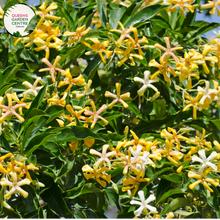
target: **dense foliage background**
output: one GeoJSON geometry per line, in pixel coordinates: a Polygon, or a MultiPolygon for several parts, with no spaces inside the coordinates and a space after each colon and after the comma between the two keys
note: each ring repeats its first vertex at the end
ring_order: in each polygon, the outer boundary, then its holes
{"type": "MultiPolygon", "coordinates": [[[[220,13],[219,9],[220,1],[210,1],[204,5],[198,0],[172,0],[168,1],[150,0],[135,1],[131,0],[100,0],[80,1],[46,0],[33,7],[37,16],[27,28],[32,34],[22,38],[10,36],[6,31],[0,35],[0,142],[1,146],[0,163],[0,216],[16,218],[105,218],[104,212],[110,204],[118,209],[118,218],[220,218],[219,202],[220,192],[219,182],[220,160],[220,121],[219,113],[220,98],[219,73],[220,61],[220,33],[216,33],[216,37],[212,42],[201,35],[219,26],[220,24],[194,20],[197,13],[220,13]]],[[[25,0],[8,0],[0,11],[0,29],[4,29],[3,22],[4,10],[16,3],[25,3],[25,0]]]]}

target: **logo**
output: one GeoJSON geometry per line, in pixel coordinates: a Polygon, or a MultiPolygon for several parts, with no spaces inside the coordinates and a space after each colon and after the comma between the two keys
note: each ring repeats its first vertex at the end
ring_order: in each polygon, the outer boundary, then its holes
{"type": "Polygon", "coordinates": [[[33,9],[29,6],[25,4],[15,4],[7,9],[4,14],[3,21],[5,28],[8,32],[10,34],[15,37],[23,37],[28,35],[31,33],[32,33],[36,26],[37,22],[37,18],[35,13],[33,9]]]}

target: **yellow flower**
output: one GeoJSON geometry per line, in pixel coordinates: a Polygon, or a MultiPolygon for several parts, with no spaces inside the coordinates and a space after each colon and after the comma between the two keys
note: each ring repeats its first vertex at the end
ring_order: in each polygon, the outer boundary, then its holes
{"type": "MultiPolygon", "coordinates": [[[[216,46],[211,45],[210,51],[216,51],[216,56],[218,60],[218,68],[220,68],[220,43],[217,39],[213,39],[211,42],[211,43],[215,43],[218,45],[216,46]]],[[[218,77],[219,79],[220,74],[218,77]]]]}
{"type": "Polygon", "coordinates": [[[165,129],[164,128],[161,132],[161,137],[164,138],[164,137],[169,139],[172,144],[176,142],[177,144],[176,149],[179,150],[180,150],[180,140],[178,139],[185,140],[189,140],[189,139],[181,135],[177,135],[177,133],[175,129],[168,127],[168,131],[165,129]],[[172,134],[170,133],[168,132],[172,132],[172,134]]]}
{"type": "Polygon", "coordinates": [[[21,188],[20,186],[25,185],[29,185],[31,181],[30,180],[26,178],[18,182],[17,173],[15,172],[11,172],[9,173],[11,177],[11,181],[7,180],[6,178],[2,178],[0,182],[0,185],[4,186],[8,186],[10,187],[10,191],[6,194],[4,196],[5,199],[9,199],[10,198],[12,194],[18,193],[22,194],[23,197],[26,198],[28,197],[28,193],[21,188]]]}
{"type": "Polygon", "coordinates": [[[199,137],[197,135],[194,139],[190,139],[187,141],[185,142],[192,144],[196,145],[196,146],[201,148],[206,149],[206,147],[210,148],[211,150],[212,146],[211,142],[207,141],[205,140],[207,139],[204,139],[206,131],[203,127],[203,131],[201,139],[197,138],[199,137]]]}
{"type": "Polygon", "coordinates": [[[133,145],[133,148],[136,149],[138,145],[141,145],[143,149],[141,150],[145,151],[148,151],[149,152],[151,148],[151,147],[153,144],[152,142],[146,141],[142,138],[139,139],[137,135],[131,130],[130,131],[131,133],[134,139],[135,140],[127,141],[124,147],[130,146],[133,145]]]}
{"type": "Polygon", "coordinates": [[[53,95],[51,99],[50,97],[47,101],[47,103],[49,103],[48,107],[49,106],[54,105],[59,105],[64,107],[66,104],[66,102],[67,92],[64,92],[63,96],[60,100],[59,97],[57,93],[53,93],[53,95]]]}
{"type": "Polygon", "coordinates": [[[172,162],[172,163],[176,165],[180,165],[179,161],[178,163],[177,161],[181,159],[183,155],[182,154],[181,152],[177,151],[172,151],[173,147],[172,142],[168,140],[165,141],[166,145],[166,148],[164,149],[158,149],[154,151],[157,152],[161,154],[163,155],[161,156],[167,157],[168,160],[172,162]]]}
{"type": "Polygon", "coordinates": [[[106,59],[104,57],[102,53],[104,53],[106,56],[108,60],[111,56],[113,52],[106,49],[106,48],[109,44],[109,40],[102,42],[104,43],[99,43],[101,42],[97,39],[99,38],[90,38],[88,39],[94,43],[94,45],[90,46],[91,45],[83,41],[84,44],[88,47],[95,51],[97,54],[97,51],[99,55],[104,63],[106,63],[106,59]]]}
{"type": "Polygon", "coordinates": [[[160,58],[160,64],[154,59],[150,61],[149,66],[151,66],[159,68],[159,70],[154,73],[151,77],[151,81],[152,80],[159,74],[162,73],[164,77],[164,79],[166,82],[170,82],[170,73],[172,73],[175,77],[175,72],[168,63],[167,61],[162,61],[160,58]]]}
{"type": "Polygon", "coordinates": [[[11,153],[9,153],[5,155],[0,157],[0,172],[6,174],[8,174],[8,172],[3,166],[3,164],[4,160],[8,157],[10,157],[14,154],[11,153]]]}
{"type": "MultiPolygon", "coordinates": [[[[72,116],[68,115],[66,115],[63,117],[71,122],[71,123],[66,126],[76,125],[76,118],[77,116],[78,120],[82,120],[88,122],[92,122],[92,120],[81,115],[86,109],[82,109],[79,111],[78,112],[73,110],[72,106],[70,105],[66,105],[66,109],[70,112],[72,116]]],[[[85,125],[84,127],[86,127],[85,125]]]]}
{"type": "Polygon", "coordinates": [[[77,150],[78,145],[78,141],[72,141],[69,145],[70,149],[73,151],[77,150]]]}
{"type": "Polygon", "coordinates": [[[84,25],[82,26],[77,28],[76,31],[77,32],[71,32],[67,31],[62,35],[65,36],[69,36],[67,37],[74,36],[74,38],[68,41],[67,44],[69,45],[78,40],[82,38],[81,37],[87,34],[91,29],[90,27],[86,29],[86,25],[84,25]]]}
{"type": "MultiPolygon", "coordinates": [[[[121,47],[121,46],[123,42],[126,37],[130,40],[132,45],[135,45],[136,44],[134,39],[128,34],[131,32],[133,32],[136,40],[137,38],[138,40],[137,30],[136,28],[131,26],[126,30],[125,29],[123,25],[119,20],[118,23],[120,26],[122,30],[113,29],[109,31],[113,32],[117,32],[121,34],[120,38],[117,40],[116,45],[117,47],[121,47]]],[[[146,39],[145,40],[146,42],[146,39]]]]}
{"type": "Polygon", "coordinates": [[[108,123],[108,121],[99,115],[103,112],[103,111],[107,109],[107,105],[105,105],[105,104],[101,106],[101,107],[97,112],[96,109],[95,104],[92,100],[90,103],[92,107],[93,111],[93,112],[87,109],[85,109],[85,113],[83,114],[87,115],[91,115],[90,119],[94,120],[93,121],[93,122],[90,128],[93,129],[98,119],[101,119],[105,124],[106,126],[108,123]]]}
{"type": "Polygon", "coordinates": [[[93,89],[90,90],[91,84],[92,84],[92,80],[90,79],[89,79],[87,84],[84,86],[84,90],[82,91],[73,91],[72,94],[76,94],[76,99],[81,99],[83,97],[94,93],[95,90],[93,89]]]}
{"type": "Polygon", "coordinates": [[[117,65],[120,67],[123,63],[129,59],[131,60],[131,61],[130,65],[133,66],[135,66],[135,63],[133,57],[135,57],[142,60],[143,58],[143,56],[136,54],[130,52],[134,49],[131,47],[131,43],[130,41],[126,41],[126,44],[127,48],[124,52],[122,49],[116,48],[115,50],[116,54],[120,54],[124,55],[121,60],[117,62],[117,65]]]}
{"type": "Polygon", "coordinates": [[[47,8],[46,6],[46,2],[45,2],[38,8],[42,11],[36,11],[36,15],[40,15],[41,17],[40,22],[39,20],[38,26],[42,24],[42,22],[46,19],[59,20],[60,18],[61,17],[54,16],[51,14],[49,12],[57,8],[57,4],[55,3],[51,3],[47,8]]]}
{"type": "Polygon", "coordinates": [[[50,52],[50,48],[60,49],[62,44],[62,40],[57,37],[55,35],[49,36],[46,40],[46,41],[40,38],[41,37],[36,37],[33,42],[38,46],[35,48],[33,48],[37,51],[43,50],[46,49],[46,53],[45,58],[48,59],[49,59],[50,52]],[[51,42],[52,41],[54,42],[51,42]]]}
{"type": "Polygon", "coordinates": [[[218,7],[220,4],[220,0],[214,1],[216,0],[212,1],[207,1],[210,3],[205,4],[200,6],[200,9],[203,9],[212,8],[210,12],[210,14],[214,15],[215,13],[215,9],[217,9],[217,15],[220,16],[220,11],[218,7]]]}
{"type": "Polygon", "coordinates": [[[203,186],[211,192],[213,192],[213,191],[210,187],[207,182],[208,182],[215,186],[216,188],[219,184],[219,180],[217,179],[213,179],[206,177],[212,170],[212,169],[210,166],[205,172],[197,174],[197,173],[190,171],[188,174],[189,178],[194,178],[198,179],[197,181],[189,185],[189,188],[192,189],[197,185],[201,183],[203,184],[203,186]]]}
{"type": "Polygon", "coordinates": [[[105,167],[103,167],[98,170],[92,168],[88,165],[84,165],[82,168],[83,174],[87,180],[93,178],[95,178],[98,183],[103,187],[105,188],[106,186],[106,182],[110,183],[111,177],[112,176],[105,173],[109,171],[109,168],[105,167]],[[103,180],[99,179],[101,178],[105,180],[103,180]],[[86,173],[87,172],[89,173],[86,173]]]}
{"type": "Polygon", "coordinates": [[[133,197],[136,193],[139,187],[139,183],[142,182],[147,182],[151,179],[147,178],[142,178],[142,171],[140,171],[140,173],[135,177],[132,176],[128,174],[126,178],[123,181],[123,186],[125,187],[122,187],[122,192],[125,192],[131,189],[133,189],[132,191],[132,195],[133,197]],[[131,186],[126,186],[126,185],[130,185],[131,186]]]}
{"type": "Polygon", "coordinates": [[[203,94],[203,97],[202,95],[201,99],[199,103],[202,110],[202,108],[204,109],[208,109],[209,105],[213,101],[215,97],[218,93],[219,92],[215,89],[210,89],[209,86],[210,85],[209,81],[206,81],[205,84],[206,84],[206,88],[204,89],[199,86],[197,89],[199,93],[203,94]]]}
{"type": "Polygon", "coordinates": [[[191,97],[188,93],[185,92],[184,95],[184,97],[188,99],[187,101],[186,99],[186,104],[188,104],[184,107],[183,111],[185,111],[189,109],[191,107],[193,107],[193,119],[195,119],[196,121],[197,117],[197,109],[199,105],[199,101],[200,99],[203,95],[203,94],[199,92],[196,97],[196,98],[191,97]]]}
{"type": "Polygon", "coordinates": [[[70,88],[74,85],[81,85],[85,83],[85,79],[84,78],[81,74],[77,77],[76,78],[72,78],[72,76],[68,68],[63,74],[67,77],[64,78],[64,81],[60,81],[58,85],[58,89],[59,88],[65,85],[69,85],[65,91],[66,92],[68,92],[70,88]]]}
{"type": "Polygon", "coordinates": [[[0,123],[4,123],[3,122],[8,116],[13,114],[22,122],[24,122],[24,118],[18,114],[15,110],[18,108],[23,107],[24,107],[28,104],[24,103],[17,104],[13,106],[12,105],[12,94],[7,93],[6,96],[8,100],[8,106],[7,106],[0,104],[0,109],[4,109],[2,110],[6,111],[2,116],[0,119],[0,123]]]}
{"type": "Polygon", "coordinates": [[[114,104],[118,103],[116,102],[121,102],[124,108],[127,108],[128,106],[128,104],[123,100],[129,99],[130,97],[130,93],[128,92],[121,95],[120,93],[121,91],[121,83],[116,83],[116,91],[117,95],[114,94],[108,91],[105,92],[105,97],[110,97],[115,98],[115,100],[111,102],[108,106],[109,108],[113,108],[114,104]]]}
{"type": "Polygon", "coordinates": [[[192,14],[194,11],[194,5],[189,5],[194,1],[192,0],[181,0],[183,1],[179,0],[172,0],[172,2],[174,5],[171,9],[172,12],[176,10],[177,6],[178,7],[182,15],[182,16],[186,17],[184,13],[184,8],[188,8],[191,12],[192,14]]]}

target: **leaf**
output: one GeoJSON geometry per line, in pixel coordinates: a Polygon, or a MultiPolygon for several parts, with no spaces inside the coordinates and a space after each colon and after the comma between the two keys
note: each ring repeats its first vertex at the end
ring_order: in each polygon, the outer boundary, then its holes
{"type": "Polygon", "coordinates": [[[52,138],[52,137],[56,136],[56,134],[52,134],[48,132],[43,132],[45,133],[33,135],[27,142],[25,146],[24,147],[24,153],[27,157],[28,156],[34,151],[41,145],[52,138]]]}
{"type": "Polygon", "coordinates": [[[70,17],[70,13],[66,10],[67,9],[63,7],[59,7],[60,11],[65,19],[68,21],[69,31],[75,31],[76,27],[74,22],[71,16],[70,17]]]}
{"type": "Polygon", "coordinates": [[[166,209],[164,213],[164,211],[160,214],[163,215],[170,212],[174,211],[179,208],[185,206],[191,206],[191,204],[189,200],[184,198],[177,198],[173,200],[172,200],[167,210],[166,209]]]}
{"type": "Polygon", "coordinates": [[[158,204],[165,199],[171,196],[172,195],[176,194],[180,194],[180,193],[184,194],[184,192],[182,190],[178,189],[170,189],[170,190],[162,195],[159,200],[156,204],[157,205],[158,204]]]}
{"type": "Polygon", "coordinates": [[[130,26],[132,26],[137,23],[143,21],[145,21],[153,17],[158,14],[159,10],[160,12],[161,6],[159,5],[151,5],[153,6],[149,6],[144,8],[129,19],[124,23],[124,27],[127,28],[130,26]]]}
{"type": "Polygon", "coordinates": [[[112,187],[109,187],[105,189],[102,191],[106,192],[107,197],[108,199],[109,205],[117,207],[117,209],[121,210],[120,209],[119,200],[119,196],[112,187]]]}
{"type": "Polygon", "coordinates": [[[74,158],[72,161],[68,159],[66,159],[66,163],[61,167],[61,170],[60,168],[57,174],[57,178],[56,176],[55,182],[56,182],[63,176],[70,172],[73,168],[75,162],[74,158]]]}
{"type": "Polygon", "coordinates": [[[0,136],[0,143],[2,147],[6,149],[10,152],[12,152],[12,150],[9,143],[7,139],[6,139],[4,134],[5,134],[3,130],[2,133],[0,136]]]}
{"type": "Polygon", "coordinates": [[[54,183],[53,183],[50,188],[49,188],[41,193],[41,195],[40,195],[45,202],[47,203],[51,210],[59,216],[62,217],[66,218],[70,218],[73,217],[73,213],[71,212],[63,198],[60,188],[54,183]]]}
{"type": "Polygon", "coordinates": [[[22,63],[14,65],[12,65],[8,66],[0,75],[1,78],[0,83],[0,88],[1,88],[5,85],[9,83],[12,78],[13,78],[16,73],[21,67],[24,64],[22,63]]]}
{"type": "Polygon", "coordinates": [[[38,93],[37,95],[32,102],[31,105],[27,111],[25,112],[24,117],[25,119],[30,117],[29,116],[29,115],[33,108],[38,108],[42,102],[42,101],[44,97],[44,95],[46,91],[47,87],[47,82],[42,89],[41,87],[41,89],[38,93]]]}
{"type": "Polygon", "coordinates": [[[182,175],[177,173],[172,173],[168,175],[162,175],[161,178],[163,178],[172,182],[178,183],[179,182],[182,180],[182,175]]]}
{"type": "Polygon", "coordinates": [[[60,142],[69,141],[69,142],[78,140],[93,139],[97,139],[102,140],[99,136],[93,133],[90,129],[84,127],[74,126],[70,126],[72,127],[60,128],[54,129],[49,132],[57,134],[49,139],[50,142],[56,142],[56,143],[60,142]]]}
{"type": "Polygon", "coordinates": [[[122,8],[120,8],[112,10],[110,15],[109,22],[110,25],[112,29],[116,29],[118,25],[118,20],[119,22],[126,10],[124,7],[122,8]]]}
{"type": "Polygon", "coordinates": [[[101,20],[101,22],[104,28],[106,28],[107,17],[106,8],[107,8],[106,5],[106,0],[97,0],[97,4],[99,16],[101,20]]]}

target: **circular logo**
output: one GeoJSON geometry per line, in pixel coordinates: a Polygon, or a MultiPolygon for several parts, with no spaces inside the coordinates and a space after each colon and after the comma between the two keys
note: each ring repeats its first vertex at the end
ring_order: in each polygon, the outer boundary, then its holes
{"type": "Polygon", "coordinates": [[[4,14],[3,20],[5,28],[8,32],[10,34],[15,37],[23,37],[28,35],[35,29],[37,22],[36,14],[35,13],[33,9],[29,6],[25,4],[15,4],[7,9],[4,14]]]}

